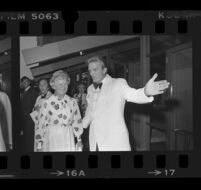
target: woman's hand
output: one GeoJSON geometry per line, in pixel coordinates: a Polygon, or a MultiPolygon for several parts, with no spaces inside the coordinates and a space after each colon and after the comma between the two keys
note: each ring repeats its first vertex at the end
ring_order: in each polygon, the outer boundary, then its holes
{"type": "Polygon", "coordinates": [[[81,138],[78,138],[77,140],[76,147],[77,151],[81,151],[83,148],[83,144],[81,138]]]}
{"type": "Polygon", "coordinates": [[[37,105],[34,107],[34,111],[39,111],[40,108],[39,105],[37,105]]]}

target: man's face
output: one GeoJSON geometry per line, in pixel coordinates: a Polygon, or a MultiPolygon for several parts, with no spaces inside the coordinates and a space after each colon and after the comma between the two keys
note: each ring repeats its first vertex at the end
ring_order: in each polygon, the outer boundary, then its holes
{"type": "Polygon", "coordinates": [[[81,93],[81,94],[85,92],[85,86],[83,85],[79,85],[78,88],[79,93],[81,93]]]}
{"type": "Polygon", "coordinates": [[[98,83],[102,81],[106,74],[107,69],[103,66],[103,63],[99,61],[97,61],[89,63],[88,68],[88,72],[89,70],[90,75],[92,78],[93,82],[98,83]]]}
{"type": "Polygon", "coordinates": [[[30,81],[28,79],[24,79],[22,82],[22,86],[25,90],[30,84],[30,81]]]}
{"type": "Polygon", "coordinates": [[[46,80],[41,80],[39,84],[39,88],[41,93],[44,94],[46,94],[49,88],[48,83],[46,80]]]}

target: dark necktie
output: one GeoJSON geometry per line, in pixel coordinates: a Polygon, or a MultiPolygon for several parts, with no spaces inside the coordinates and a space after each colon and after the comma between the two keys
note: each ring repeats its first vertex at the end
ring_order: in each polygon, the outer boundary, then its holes
{"type": "Polygon", "coordinates": [[[102,86],[102,82],[100,83],[93,83],[95,89],[99,88],[100,90],[102,86]]]}

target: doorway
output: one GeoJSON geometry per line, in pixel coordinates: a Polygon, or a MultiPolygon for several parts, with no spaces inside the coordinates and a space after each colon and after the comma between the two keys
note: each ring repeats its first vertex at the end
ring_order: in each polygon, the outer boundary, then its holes
{"type": "Polygon", "coordinates": [[[168,113],[168,120],[170,128],[169,130],[170,146],[170,150],[193,150],[193,132],[192,109],[193,111],[192,104],[192,43],[190,42],[175,47],[168,50],[167,55],[168,60],[166,64],[167,70],[167,79],[170,81],[171,85],[170,89],[168,106],[170,111],[168,113]]]}

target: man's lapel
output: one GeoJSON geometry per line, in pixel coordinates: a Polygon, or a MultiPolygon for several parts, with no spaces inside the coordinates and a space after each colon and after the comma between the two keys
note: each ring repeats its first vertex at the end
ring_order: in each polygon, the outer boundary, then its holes
{"type": "Polygon", "coordinates": [[[99,97],[100,98],[104,96],[107,96],[107,92],[108,93],[110,89],[109,90],[111,79],[113,78],[109,75],[106,75],[106,77],[101,89],[99,97]]]}
{"type": "Polygon", "coordinates": [[[24,98],[30,93],[31,89],[31,87],[26,91],[24,93],[23,98],[24,98]]]}

